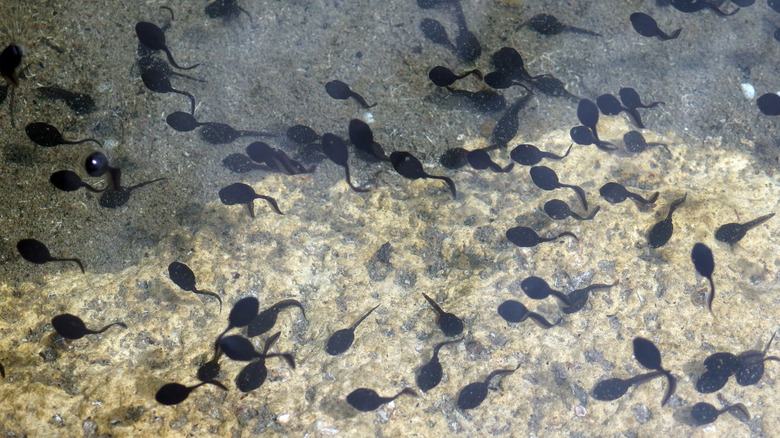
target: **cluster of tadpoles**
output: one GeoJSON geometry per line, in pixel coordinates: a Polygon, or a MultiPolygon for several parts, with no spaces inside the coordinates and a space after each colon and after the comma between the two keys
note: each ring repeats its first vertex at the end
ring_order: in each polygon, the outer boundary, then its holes
{"type": "MultiPolygon", "coordinates": [[[[723,388],[733,374],[741,387],[757,384],[764,374],[764,361],[780,361],[780,356],[765,356],[776,334],[775,331],[763,351],[749,350],[737,355],[726,352],[718,352],[707,357],[703,363],[706,371],[700,375],[695,384],[696,391],[703,394],[713,393],[723,388]]],[[[604,380],[595,385],[591,394],[594,399],[602,401],[613,401],[623,396],[630,387],[639,385],[661,376],[666,377],[668,384],[660,406],[665,405],[676,390],[676,378],[667,370],[662,367],[660,351],[651,341],[637,336],[633,341],[634,356],[640,364],[652,372],[640,374],[627,379],[613,378],[604,380]]],[[[721,413],[734,412],[748,419],[750,415],[746,407],[741,404],[728,405],[719,410],[707,402],[697,402],[689,411],[691,421],[695,425],[702,425],[714,422],[721,413]]]]}
{"type": "Polygon", "coordinates": [[[235,381],[236,387],[242,392],[247,393],[261,387],[267,378],[268,370],[265,363],[267,358],[279,357],[285,360],[291,368],[295,370],[295,362],[291,353],[269,353],[270,349],[282,333],[277,331],[266,340],[262,351],[257,351],[251,341],[246,337],[239,335],[226,335],[231,329],[247,327],[247,334],[249,338],[261,335],[271,330],[276,323],[278,314],[282,309],[292,306],[298,306],[303,313],[303,306],[297,300],[283,300],[262,311],[259,310],[259,301],[253,297],[247,297],[239,300],[234,304],[228,318],[228,327],[215,339],[213,357],[198,368],[197,377],[200,383],[190,386],[177,383],[169,383],[162,386],[156,394],[155,398],[160,404],[171,405],[183,402],[193,390],[205,384],[210,384],[227,391],[227,386],[216,380],[221,370],[220,361],[222,355],[233,361],[249,362],[237,375],[235,381]]]}

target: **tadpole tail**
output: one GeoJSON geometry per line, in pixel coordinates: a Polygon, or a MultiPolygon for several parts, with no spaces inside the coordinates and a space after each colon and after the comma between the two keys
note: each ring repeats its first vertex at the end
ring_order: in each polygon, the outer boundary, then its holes
{"type": "Polygon", "coordinates": [[[676,389],[676,379],[669,371],[663,370],[664,374],[667,379],[668,383],[667,388],[661,402],[661,406],[663,407],[674,393],[676,389]]]}
{"type": "Polygon", "coordinates": [[[426,174],[426,178],[439,179],[445,182],[448,186],[454,200],[456,197],[456,188],[454,183],[450,178],[442,176],[438,176],[430,175],[426,174]]]}
{"type": "Polygon", "coordinates": [[[580,187],[575,185],[561,184],[559,184],[563,187],[567,187],[570,188],[575,191],[579,198],[582,204],[585,211],[589,210],[588,209],[588,205],[586,199],[585,191],[580,187]]]}
{"type": "Polygon", "coordinates": [[[215,297],[218,300],[219,304],[220,312],[221,314],[222,306],[222,302],[221,297],[217,294],[213,292],[209,291],[206,291],[195,289],[192,292],[197,294],[215,297]]]}
{"type": "Polygon", "coordinates": [[[600,37],[603,36],[599,33],[585,29],[569,26],[567,26],[567,30],[573,33],[592,36],[600,37]]]}
{"type": "Polygon", "coordinates": [[[656,192],[648,199],[643,198],[642,196],[635,193],[629,192],[628,193],[628,197],[644,205],[650,205],[654,203],[657,199],[659,195],[659,192],[656,192]]]}
{"type": "Polygon", "coordinates": [[[714,284],[713,279],[712,281],[711,275],[708,279],[711,287],[710,292],[708,299],[708,308],[711,314],[712,314],[712,305],[714,298],[715,291],[714,284]]]}
{"type": "Polygon", "coordinates": [[[749,229],[753,228],[763,223],[772,218],[775,214],[776,213],[772,213],[765,215],[745,223],[742,225],[749,229]]]}
{"type": "Polygon", "coordinates": [[[76,141],[69,141],[68,144],[81,144],[87,142],[93,142],[97,144],[98,146],[102,148],[103,146],[101,142],[95,139],[89,138],[85,139],[76,141]]]}
{"type": "Polygon", "coordinates": [[[114,326],[119,326],[124,328],[128,328],[127,327],[123,322],[117,322],[105,326],[102,328],[96,331],[92,331],[92,334],[99,334],[104,332],[110,328],[114,326]]]}
{"type": "Polygon", "coordinates": [[[559,320],[556,324],[551,323],[542,316],[534,312],[529,312],[527,315],[531,320],[539,326],[545,329],[548,329],[553,327],[560,323],[559,320]]]}
{"type": "Polygon", "coordinates": [[[591,212],[591,214],[581,220],[592,220],[595,216],[600,210],[600,208],[602,207],[598,206],[591,212]]]}
{"type": "Polygon", "coordinates": [[[345,167],[345,171],[346,181],[347,183],[353,191],[360,193],[364,193],[370,191],[369,189],[364,189],[354,186],[352,182],[351,181],[350,175],[349,168],[347,164],[345,164],[344,169],[345,167]]]}
{"type": "Polygon", "coordinates": [[[659,105],[665,105],[665,102],[659,101],[655,101],[647,104],[642,104],[641,101],[638,107],[639,108],[647,109],[651,108],[654,108],[659,105]]]}
{"type": "Polygon", "coordinates": [[[362,96],[357,93],[353,91],[352,93],[351,91],[351,97],[357,102],[365,109],[369,109],[377,105],[376,103],[372,105],[369,105],[362,96]]]}
{"type": "Polygon", "coordinates": [[[294,371],[296,369],[296,367],[293,355],[288,353],[270,353],[272,354],[268,354],[264,355],[265,358],[278,357],[282,357],[294,371]]]}
{"type": "Polygon", "coordinates": [[[193,115],[195,110],[196,103],[195,99],[193,95],[185,91],[178,90],[171,88],[171,92],[187,96],[191,101],[191,110],[190,114],[193,115]]]}
{"type": "Polygon", "coordinates": [[[572,232],[566,231],[559,233],[556,237],[551,240],[553,240],[557,239],[563,236],[569,236],[575,239],[575,241],[579,242],[579,238],[572,232]]]}
{"type": "Polygon", "coordinates": [[[662,31],[657,36],[659,40],[664,41],[670,40],[678,38],[681,32],[682,28],[681,28],[674,30],[671,34],[667,34],[662,31]]]}
{"type": "Polygon", "coordinates": [[[257,195],[256,194],[257,198],[266,200],[271,206],[276,213],[282,215],[284,214],[279,208],[276,200],[273,198],[269,196],[263,195],[257,195]]]}
{"type": "Polygon", "coordinates": [[[83,274],[84,272],[85,274],[85,270],[82,263],[79,259],[75,258],[52,258],[51,261],[71,261],[77,263],[83,274]]]}
{"type": "Polygon", "coordinates": [[[164,176],[163,178],[159,178],[141,183],[125,188],[125,190],[130,191],[134,190],[153,183],[166,179],[164,176]]]}
{"type": "Polygon", "coordinates": [[[637,127],[640,129],[645,129],[645,126],[642,121],[641,116],[637,110],[632,108],[624,108],[622,111],[627,113],[631,119],[632,123],[637,127]]]}
{"type": "Polygon", "coordinates": [[[405,394],[417,397],[419,395],[412,389],[407,387],[401,390],[401,391],[391,398],[392,401],[405,394]]]}
{"type": "Polygon", "coordinates": [[[544,158],[547,158],[556,160],[560,160],[568,156],[572,148],[574,143],[571,143],[565,154],[561,155],[560,156],[549,152],[543,152],[542,154],[544,158]]]}
{"type": "Polygon", "coordinates": [[[350,327],[354,331],[357,327],[361,323],[368,317],[373,313],[373,311],[377,309],[381,304],[376,306],[370,310],[365,314],[350,327]]]}
{"type": "Polygon", "coordinates": [[[276,332],[268,338],[265,342],[263,351],[263,355],[267,357],[267,353],[271,346],[277,341],[280,336],[281,332],[276,332]]]}
{"type": "Polygon", "coordinates": [[[172,55],[168,49],[166,48],[163,49],[166,54],[168,60],[172,66],[178,69],[183,70],[188,70],[193,69],[200,65],[199,63],[188,67],[183,67],[177,64],[174,59],[172,55]]]}

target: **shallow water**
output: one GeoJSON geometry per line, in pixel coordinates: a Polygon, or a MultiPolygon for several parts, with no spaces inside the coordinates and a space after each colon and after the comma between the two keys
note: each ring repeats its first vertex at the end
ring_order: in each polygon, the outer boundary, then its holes
{"type": "MultiPolygon", "coordinates": [[[[452,177],[459,191],[454,201],[441,180],[405,180],[386,165],[365,163],[349,151],[352,180],[372,191],[356,194],[345,184],[343,168],[325,160],[313,174],[290,176],[261,170],[236,175],[220,164],[225,156],[242,151],[254,139],[243,138],[227,145],[207,145],[196,132],[178,133],[165,124],[165,115],[190,108],[186,96],[150,93],[140,79],[134,23],[144,20],[163,26],[169,16],[157,2],[116,7],[110,2],[33,2],[5,5],[0,11],[0,29],[25,51],[21,84],[0,107],[2,202],[0,206],[0,356],[7,374],[0,382],[0,432],[6,436],[190,435],[427,436],[613,436],[686,435],[776,436],[779,425],[776,362],[769,362],[759,384],[743,388],[732,381],[716,395],[697,394],[693,387],[705,357],[715,352],[762,349],[778,325],[779,238],[777,217],[754,229],[732,248],[713,239],[717,226],[779,211],[777,119],[762,115],[739,85],[750,82],[758,95],[779,89],[776,65],[779,45],[771,36],[780,18],[761,1],[725,19],[708,12],[686,14],[648,2],[463,2],[467,22],[482,44],[483,56],[472,65],[424,39],[417,25],[425,16],[440,20],[452,37],[457,29],[447,10],[421,10],[412,2],[268,2],[240,3],[251,14],[228,22],[206,18],[205,3],[165,2],[176,14],[165,36],[178,64],[202,64],[186,73],[207,82],[173,78],[174,86],[195,94],[197,119],[279,134],[299,123],[346,138],[349,119],[365,119],[386,151],[410,150],[430,173],[452,177]],[[573,93],[590,99],[631,85],[647,100],[663,100],[666,105],[642,111],[647,140],[669,144],[635,155],[575,145],[567,159],[539,163],[553,168],[564,182],[583,186],[590,208],[602,207],[592,221],[552,221],[540,208],[555,197],[584,213],[574,192],[567,189],[545,192],[534,186],[525,167],[516,165],[511,173],[444,169],[437,159],[447,148],[484,148],[501,113],[479,114],[427,80],[432,66],[492,71],[488,55],[506,45],[519,49],[531,74],[553,73],[573,93]],[[297,369],[270,358],[268,382],[246,396],[235,389],[234,378],[244,365],[224,360],[219,378],[230,390],[202,387],[180,406],[159,406],[153,395],[165,382],[196,383],[196,368],[211,357],[214,338],[225,328],[229,307],[244,296],[257,296],[262,309],[289,297],[304,303],[307,321],[296,308],[282,311],[275,329],[283,333],[272,351],[294,353],[297,369]],[[38,121],[52,123],[69,139],[97,137],[127,186],[165,176],[166,180],[135,190],[125,207],[102,209],[95,194],[57,191],[48,181],[49,174],[66,168],[85,176],[81,163],[94,146],[37,147],[26,137],[23,126],[38,121]],[[415,370],[429,359],[432,346],[445,340],[421,292],[465,320],[464,342],[442,348],[443,383],[417,398],[404,396],[372,413],[360,413],[345,403],[346,394],[363,385],[389,396],[415,384],[415,370]],[[598,402],[588,395],[597,381],[647,372],[632,359],[631,341],[636,335],[653,340],[679,383],[675,396],[661,409],[664,381],[655,379],[614,402],[598,402]],[[620,282],[613,289],[594,292],[584,310],[564,316],[553,299],[531,301],[518,286],[532,274],[546,279],[553,288],[567,292],[595,283],[620,282]],[[91,328],[122,320],[128,325],[66,344],[52,337],[51,317],[65,312],[80,315],[91,328]],[[745,422],[727,413],[710,426],[691,427],[686,411],[698,401],[745,404],[754,418],[745,422]],[[242,207],[221,205],[218,190],[238,181],[278,200],[283,215],[276,215],[263,200],[255,201],[255,220],[242,207]],[[495,379],[485,404],[466,412],[455,407],[459,389],[496,369],[520,366],[515,373],[495,379]],[[15,242],[26,237],[42,240],[56,257],[80,257],[88,273],[71,264],[32,265],[19,257],[15,242]],[[539,12],[553,13],[563,22],[603,33],[601,38],[576,34],[541,36],[519,25],[539,12]],[[92,95],[98,111],[77,116],[61,102],[41,98],[35,88],[52,84],[92,95]],[[177,260],[193,269],[200,287],[219,293],[226,305],[221,314],[214,299],[179,290],[168,277],[167,266],[177,260]],[[616,180],[642,195],[662,192],[652,209],[640,210],[630,200],[613,206],[598,196],[599,187],[616,180]],[[706,308],[707,280],[696,274],[689,253],[696,241],[711,246],[715,258],[713,315],[706,308]],[[530,322],[507,324],[495,310],[503,300],[516,299],[558,325],[546,331],[530,322]],[[663,42],[637,35],[627,17],[638,10],[653,15],[665,31],[683,27],[680,39],[663,42]],[[355,344],[343,356],[327,356],[323,347],[332,332],[348,326],[375,305],[382,305],[357,328],[355,344]],[[570,230],[579,237],[519,249],[504,237],[505,230],[519,225],[532,227],[543,237],[570,230]],[[669,203],[687,193],[687,201],[673,214],[674,233],[667,245],[652,251],[645,240],[652,225],[666,216],[669,203]],[[365,110],[353,101],[330,100],[323,85],[333,79],[343,80],[377,107],[365,110]]],[[[511,144],[528,143],[561,155],[570,144],[569,129],[577,124],[577,102],[538,94],[519,114],[519,134],[511,144]]],[[[622,148],[622,134],[634,128],[626,116],[601,116],[598,135],[622,148]]],[[[472,76],[454,86],[475,91],[485,86],[472,76]]],[[[295,157],[297,149],[288,141],[267,141],[295,157]]],[[[509,148],[490,153],[500,165],[509,164],[509,148]]],[[[502,92],[510,103],[524,93],[515,88],[502,92]]]]}

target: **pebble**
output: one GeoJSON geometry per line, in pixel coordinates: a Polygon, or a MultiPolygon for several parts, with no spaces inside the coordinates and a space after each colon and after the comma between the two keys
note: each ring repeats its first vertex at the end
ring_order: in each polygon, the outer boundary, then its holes
{"type": "Polygon", "coordinates": [[[748,83],[741,83],[741,88],[744,95],[746,99],[752,100],[755,96],[755,90],[752,84],[748,83]]]}

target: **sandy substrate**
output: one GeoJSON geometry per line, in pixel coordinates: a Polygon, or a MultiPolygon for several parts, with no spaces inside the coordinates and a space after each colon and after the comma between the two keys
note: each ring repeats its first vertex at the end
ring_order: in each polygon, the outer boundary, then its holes
{"type": "MultiPolygon", "coordinates": [[[[618,6],[622,16],[641,9],[654,14],[664,27],[685,26],[677,43],[648,41],[613,19],[615,4],[579,2],[543,7],[525,2],[473,2],[463,7],[486,52],[476,66],[489,72],[488,54],[506,44],[519,48],[531,73],[551,73],[563,79],[570,91],[589,98],[630,85],[666,106],[644,111],[646,140],[669,145],[634,155],[575,145],[566,160],[541,162],[557,171],[562,182],[583,186],[591,208],[602,207],[592,222],[553,221],[540,209],[548,199],[562,199],[582,213],[573,190],[542,191],[532,184],[527,168],[516,166],[510,174],[443,169],[436,160],[448,147],[482,148],[499,114],[477,114],[429,83],[425,74],[435,64],[464,70],[455,57],[424,40],[416,26],[423,17],[438,18],[454,33],[449,13],[419,10],[412,2],[325,3],[300,1],[245,4],[254,19],[225,22],[205,18],[202,5],[167,3],[177,15],[166,35],[177,62],[204,64],[189,73],[209,83],[173,80],[198,98],[197,118],[280,133],[297,122],[344,136],[350,118],[368,119],[385,150],[411,150],[432,174],[451,176],[460,192],[454,201],[440,180],[406,181],[387,166],[350,158],[353,179],[372,191],[357,195],[346,185],[342,168],[324,160],[313,175],[288,176],[261,171],[235,175],[219,164],[226,155],[243,151],[249,140],[218,147],[204,143],[196,133],[179,134],[164,124],[165,115],[188,105],[184,96],[151,94],[137,77],[135,21],[165,22],[156,2],[118,8],[95,2],[4,7],[0,19],[10,39],[24,46],[30,68],[15,96],[14,128],[5,101],[0,126],[3,199],[0,208],[0,358],[7,376],[0,381],[0,436],[247,436],[260,433],[299,436],[774,436],[780,428],[777,362],[766,362],[766,374],[756,386],[740,387],[732,380],[718,394],[700,395],[693,388],[708,354],[763,349],[780,320],[780,234],[777,217],[756,228],[732,248],[712,237],[716,227],[778,211],[776,121],[760,115],[738,86],[749,80],[760,93],[776,89],[777,48],[766,29],[767,9],[762,3],[727,20],[710,14],[686,15],[637,2],[618,6]],[[272,351],[293,353],[297,369],[270,358],[268,380],[260,389],[243,395],[233,385],[241,364],[224,360],[219,379],[230,391],[203,386],[177,407],[160,406],[153,395],[165,382],[197,383],[196,368],[210,357],[214,338],[225,328],[229,306],[245,296],[256,296],[264,309],[285,298],[301,301],[307,318],[294,308],[282,311],[274,330],[282,333],[272,351]],[[56,124],[69,138],[98,137],[129,185],[164,176],[166,180],[135,191],[126,207],[101,210],[94,194],[57,192],[47,181],[53,170],[77,169],[89,145],[43,149],[30,142],[22,128],[33,120],[56,124]],[[429,359],[433,345],[445,340],[422,292],[465,320],[464,342],[442,348],[443,383],[419,397],[404,396],[372,413],[360,413],[345,403],[345,395],[363,385],[389,396],[415,384],[415,370],[429,359]],[[659,406],[666,380],[653,380],[614,402],[598,402],[588,395],[597,381],[645,372],[632,357],[633,337],[653,339],[679,384],[667,407],[659,406]],[[536,302],[523,295],[519,282],[532,274],[546,279],[553,288],[567,292],[595,283],[620,283],[609,290],[594,292],[584,311],[564,316],[552,298],[536,302]],[[606,35],[601,40],[567,34],[544,38],[517,25],[542,10],[606,35]],[[129,326],[68,343],[52,336],[51,317],[64,312],[79,314],[92,329],[121,319],[129,326]],[[255,220],[241,206],[222,206],[216,195],[220,188],[239,180],[278,200],[284,215],[274,214],[262,200],[255,201],[255,220]],[[39,98],[34,88],[54,84],[92,94],[100,108],[93,114],[77,117],[61,103],[39,98]],[[30,265],[19,257],[14,244],[27,236],[44,241],[56,256],[79,256],[88,271],[82,275],[73,264],[30,265]],[[688,412],[697,401],[746,404],[753,418],[746,422],[726,413],[710,427],[692,427],[688,412]],[[486,402],[465,412],[455,406],[459,389],[496,369],[519,369],[493,382],[486,402]],[[704,242],[714,250],[716,295],[712,315],[706,309],[707,280],[696,274],[689,253],[695,242],[704,242]],[[201,287],[218,293],[226,304],[221,314],[214,299],[180,291],[168,278],[167,265],[175,260],[191,266],[201,287]],[[641,194],[662,193],[653,208],[641,210],[630,201],[612,206],[597,195],[600,186],[614,180],[641,194]],[[545,331],[530,322],[507,324],[495,310],[506,299],[515,299],[559,325],[545,331]],[[348,326],[375,305],[381,305],[356,331],[357,340],[347,353],[333,358],[323,350],[330,333],[348,326]],[[578,236],[522,250],[505,239],[505,230],[520,225],[532,227],[545,237],[569,230],[578,236]],[[353,103],[329,100],[321,84],[339,77],[378,105],[367,112],[353,103]],[[675,233],[663,248],[649,249],[646,233],[684,193],[688,200],[673,214],[675,233]]],[[[539,96],[520,112],[520,132],[514,141],[561,154],[571,143],[567,130],[577,124],[576,102],[539,96]]],[[[601,117],[600,136],[621,146],[622,134],[634,128],[622,117],[601,117]]],[[[497,163],[509,163],[509,149],[492,153],[497,163]]],[[[469,78],[462,87],[477,90],[479,82],[469,78]]],[[[523,93],[512,89],[505,94],[510,102],[523,93]]],[[[272,142],[294,155],[291,144],[272,142]]],[[[268,333],[254,340],[260,349],[268,333]]]]}

